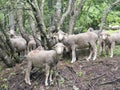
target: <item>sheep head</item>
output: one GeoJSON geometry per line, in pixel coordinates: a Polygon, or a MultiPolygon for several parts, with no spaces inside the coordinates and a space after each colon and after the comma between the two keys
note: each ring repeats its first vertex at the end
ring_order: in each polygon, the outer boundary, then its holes
{"type": "Polygon", "coordinates": [[[64,32],[60,30],[61,31],[58,31],[57,35],[58,33],[58,40],[61,41],[62,41],[64,37],[66,34],[65,32],[64,34],[64,32]]]}
{"type": "Polygon", "coordinates": [[[62,43],[58,43],[53,47],[57,53],[58,54],[63,54],[64,48],[65,50],[65,45],[62,43]]]}

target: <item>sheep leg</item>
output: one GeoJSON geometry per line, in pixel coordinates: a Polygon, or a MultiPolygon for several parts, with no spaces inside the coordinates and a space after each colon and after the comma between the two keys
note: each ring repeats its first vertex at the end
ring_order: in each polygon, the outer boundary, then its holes
{"type": "Polygon", "coordinates": [[[45,86],[48,86],[48,80],[50,72],[50,66],[48,65],[46,65],[46,75],[45,82],[45,86]]]}
{"type": "Polygon", "coordinates": [[[115,46],[115,42],[114,41],[111,45],[110,50],[110,56],[112,59],[113,55],[113,50],[115,46]]]}
{"type": "Polygon", "coordinates": [[[109,54],[109,53],[110,49],[109,51],[110,48],[107,44],[105,47],[105,51],[108,56],[109,54]]]}
{"type": "Polygon", "coordinates": [[[76,54],[75,50],[76,52],[74,45],[72,48],[72,59],[71,63],[75,62],[76,60],[76,54]]]}
{"type": "Polygon", "coordinates": [[[94,42],[93,49],[93,54],[94,52],[93,60],[95,60],[97,56],[97,48],[94,42]]]}
{"type": "Polygon", "coordinates": [[[100,56],[102,53],[102,42],[100,41],[98,41],[98,45],[99,49],[98,47],[99,53],[100,56]]]}
{"type": "Polygon", "coordinates": [[[100,45],[99,50],[99,55],[101,55],[103,50],[102,45],[100,45]]]}
{"type": "Polygon", "coordinates": [[[53,79],[52,78],[53,72],[51,70],[49,80],[50,81],[50,85],[53,85],[53,79]]]}
{"type": "Polygon", "coordinates": [[[30,51],[30,47],[28,43],[27,49],[27,53],[31,52],[30,51]]]}
{"type": "Polygon", "coordinates": [[[36,45],[33,45],[33,50],[37,49],[36,48],[36,45]]]}
{"type": "Polygon", "coordinates": [[[31,85],[30,78],[30,72],[32,67],[32,63],[29,61],[28,60],[28,65],[26,70],[25,81],[27,84],[31,85]]]}
{"type": "Polygon", "coordinates": [[[89,61],[91,59],[93,52],[92,48],[90,46],[90,53],[88,59],[87,57],[87,61],[89,61]]]}

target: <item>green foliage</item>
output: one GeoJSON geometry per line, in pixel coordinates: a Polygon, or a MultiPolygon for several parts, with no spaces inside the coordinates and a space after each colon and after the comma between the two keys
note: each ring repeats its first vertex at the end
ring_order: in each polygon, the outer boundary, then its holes
{"type": "Polygon", "coordinates": [[[8,79],[6,78],[4,78],[2,79],[3,83],[1,86],[2,89],[4,90],[8,90],[8,84],[7,83],[8,79]]]}
{"type": "MultiPolygon", "coordinates": [[[[101,20],[101,19],[103,15],[104,10],[106,10],[107,6],[108,8],[110,4],[114,2],[114,0],[86,0],[85,4],[83,8],[82,13],[81,15],[78,15],[77,20],[75,24],[74,31],[74,33],[86,32],[89,27],[93,27],[95,29],[99,29],[100,24],[101,20]]],[[[29,17],[30,16],[28,15],[33,16],[33,12],[32,14],[30,10],[26,10],[30,8],[29,4],[25,1],[27,0],[0,0],[0,9],[1,7],[0,16],[0,20],[4,21],[4,18],[7,17],[9,17],[10,12],[10,10],[14,9],[15,15],[19,4],[22,4],[24,7],[24,14],[25,26],[26,30],[31,33],[29,17]],[[5,17],[3,16],[5,15],[5,17]]],[[[54,24],[53,18],[54,18],[56,10],[56,1],[54,0],[46,0],[44,6],[44,21],[46,26],[48,27],[54,24]]],[[[107,17],[105,24],[105,26],[114,25],[120,25],[120,11],[119,13],[120,8],[120,4],[117,4],[112,10],[107,17]]],[[[68,30],[70,18],[70,15],[69,14],[65,21],[62,27],[66,33],[68,30]]],[[[62,15],[67,9],[69,0],[62,0],[62,15]]],[[[81,0],[78,0],[77,7],[80,4],[81,0]]],[[[8,28],[9,26],[9,18],[8,18],[7,23],[8,28]]],[[[42,2],[38,0],[38,5],[42,4],[40,3],[42,2]]]]}
{"type": "Polygon", "coordinates": [[[61,77],[59,81],[60,85],[63,85],[65,81],[63,77],[61,77]]]}
{"type": "MultiPolygon", "coordinates": [[[[82,15],[77,19],[76,24],[74,28],[74,32],[80,32],[82,28],[84,33],[89,27],[93,27],[95,29],[99,29],[100,23],[101,23],[101,19],[103,15],[104,9],[105,11],[107,7],[108,8],[110,4],[114,2],[114,0],[90,0],[89,2],[89,0],[85,3],[84,8],[82,12],[82,15]],[[76,29],[77,28],[79,29],[76,29]]],[[[120,14],[119,9],[120,11],[120,5],[118,4],[119,5],[115,5],[117,6],[113,8],[110,14],[108,14],[107,19],[105,23],[105,26],[109,27],[107,26],[110,25],[120,25],[120,14]]]]}
{"type": "Polygon", "coordinates": [[[107,30],[107,33],[112,34],[120,31],[116,30],[107,30]]]}
{"type": "Polygon", "coordinates": [[[76,73],[79,77],[83,76],[83,73],[84,72],[80,71],[76,73]]]}

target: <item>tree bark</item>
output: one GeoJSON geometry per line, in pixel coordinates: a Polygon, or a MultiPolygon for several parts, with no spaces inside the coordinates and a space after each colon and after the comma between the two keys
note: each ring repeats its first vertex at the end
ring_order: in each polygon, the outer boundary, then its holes
{"type": "Polygon", "coordinates": [[[9,19],[10,23],[10,33],[11,35],[15,35],[15,29],[14,16],[14,12],[13,9],[10,13],[10,21],[9,19]]]}
{"type": "Polygon", "coordinates": [[[25,32],[23,25],[23,9],[21,5],[18,5],[17,15],[18,19],[18,23],[19,29],[21,32],[25,32]]]}
{"type": "Polygon", "coordinates": [[[47,37],[46,27],[44,23],[44,22],[41,11],[39,8],[38,3],[36,0],[34,0],[34,3],[29,0],[26,1],[31,5],[32,9],[34,12],[34,16],[36,20],[36,21],[38,24],[39,31],[41,32],[41,37],[43,44],[44,42],[44,46],[47,50],[47,46],[50,50],[51,48],[50,43],[47,37]]]}
{"type": "Polygon", "coordinates": [[[55,19],[55,27],[57,32],[60,28],[59,25],[59,23],[61,16],[61,11],[62,5],[61,0],[57,0],[56,4],[56,8],[55,19]]]}
{"type": "MultiPolygon", "coordinates": [[[[32,30],[32,34],[33,32],[32,36],[33,36],[36,43],[36,47],[41,46],[41,43],[37,36],[35,23],[32,17],[30,15],[30,26],[32,30]]],[[[40,35],[40,37],[41,37],[41,36],[40,35]]]]}
{"type": "Polygon", "coordinates": [[[63,23],[65,19],[68,15],[70,12],[72,4],[72,0],[69,0],[69,2],[68,7],[66,11],[62,16],[58,24],[58,28],[60,28],[63,23]]]}
{"type": "Polygon", "coordinates": [[[69,0],[69,2],[68,7],[65,13],[63,14],[61,14],[62,3],[61,0],[57,0],[56,5],[56,14],[55,23],[56,31],[59,31],[60,30],[62,26],[64,21],[65,21],[65,19],[68,15],[69,14],[71,9],[72,3],[73,0],[69,0]]]}
{"type": "Polygon", "coordinates": [[[78,9],[76,5],[77,5],[77,0],[76,0],[74,4],[74,7],[71,14],[69,25],[69,34],[72,34],[73,32],[73,30],[77,16],[80,15],[81,15],[82,10],[86,0],[81,0],[80,4],[79,4],[78,9]]]}
{"type": "Polygon", "coordinates": [[[22,5],[18,5],[17,15],[18,19],[18,22],[19,30],[22,36],[27,42],[27,45],[30,40],[29,35],[28,37],[28,33],[27,35],[23,24],[23,9],[22,5]]]}
{"type": "Polygon", "coordinates": [[[45,0],[41,0],[41,5],[40,10],[41,8],[41,14],[43,18],[44,12],[44,6],[45,0]]]}
{"type": "Polygon", "coordinates": [[[100,32],[98,33],[102,32],[103,27],[107,17],[112,8],[119,3],[120,3],[120,0],[117,0],[114,2],[104,11],[103,16],[101,20],[100,29],[99,28],[100,32]]]}

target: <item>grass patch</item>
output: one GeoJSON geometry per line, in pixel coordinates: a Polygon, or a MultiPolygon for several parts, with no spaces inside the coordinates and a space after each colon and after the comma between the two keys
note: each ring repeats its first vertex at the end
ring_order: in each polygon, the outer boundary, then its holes
{"type": "Polygon", "coordinates": [[[114,52],[113,50],[114,56],[120,56],[120,46],[118,45],[117,45],[114,50],[114,52]]]}
{"type": "Polygon", "coordinates": [[[108,33],[111,34],[118,32],[120,32],[120,30],[107,30],[108,33]]]}

